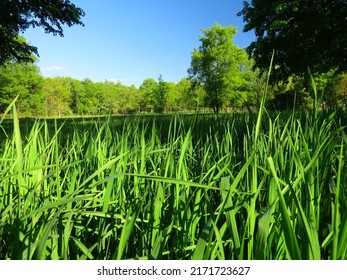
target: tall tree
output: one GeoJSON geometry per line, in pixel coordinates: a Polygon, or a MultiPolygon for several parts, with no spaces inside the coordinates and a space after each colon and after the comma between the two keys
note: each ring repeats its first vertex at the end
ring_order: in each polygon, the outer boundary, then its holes
{"type": "Polygon", "coordinates": [[[180,109],[180,102],[182,97],[181,96],[181,92],[178,91],[178,86],[173,82],[167,82],[166,85],[166,98],[165,111],[172,112],[179,111],[180,109]]]}
{"type": "Polygon", "coordinates": [[[69,78],[68,79],[70,85],[70,89],[72,98],[70,102],[70,107],[73,113],[76,114],[80,114],[80,99],[84,94],[84,89],[82,85],[81,81],[75,79],[69,78]]]}
{"type": "Polygon", "coordinates": [[[169,85],[167,81],[166,83],[163,79],[162,75],[160,75],[158,79],[158,86],[154,96],[154,111],[157,113],[163,113],[167,103],[168,92],[169,90],[169,85]]]}
{"type": "Polygon", "coordinates": [[[248,53],[255,59],[255,66],[263,70],[268,69],[273,49],[275,52],[275,63],[276,67],[272,73],[272,77],[276,80],[286,79],[293,74],[301,75],[307,72],[307,67],[310,67],[312,72],[317,73],[324,73],[333,68],[337,68],[341,72],[347,70],[347,0],[276,0],[272,1],[264,0],[254,0],[250,1],[244,1],[244,9],[237,14],[243,17],[245,24],[244,31],[255,30],[256,41],[251,43],[248,49],[248,53]]]}
{"type": "Polygon", "coordinates": [[[36,0],[0,0],[0,66],[8,61],[27,62],[33,62],[32,53],[38,55],[37,48],[30,45],[18,35],[31,27],[42,27],[46,33],[51,33],[54,35],[64,36],[62,25],[66,24],[70,27],[75,24],[83,25],[81,19],[85,14],[83,10],[77,7],[68,0],[52,0],[48,1],[36,0]]]}
{"type": "Polygon", "coordinates": [[[100,83],[95,83],[91,80],[89,79],[85,79],[81,82],[83,89],[83,94],[80,95],[79,102],[80,112],[85,115],[91,115],[100,113],[100,109],[104,96],[104,94],[102,94],[102,84],[100,83]]]}
{"type": "Polygon", "coordinates": [[[158,84],[154,79],[150,78],[144,80],[139,89],[140,91],[140,111],[144,112],[154,112],[156,94],[158,90],[158,84]]]}
{"type": "Polygon", "coordinates": [[[203,85],[205,91],[207,95],[207,102],[210,107],[213,108],[214,112],[218,112],[229,97],[234,85],[235,79],[240,73],[243,64],[246,59],[246,52],[233,44],[233,36],[237,33],[237,29],[231,26],[223,27],[217,23],[210,29],[202,30],[204,35],[200,36],[201,46],[193,51],[192,56],[191,67],[188,69],[189,77],[192,81],[199,85],[203,85]]]}

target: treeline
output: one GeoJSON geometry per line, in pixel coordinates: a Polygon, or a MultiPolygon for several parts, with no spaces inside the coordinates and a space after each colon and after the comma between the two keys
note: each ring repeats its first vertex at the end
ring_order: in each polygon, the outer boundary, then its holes
{"type": "MultiPolygon", "coordinates": [[[[149,78],[143,81],[139,88],[109,81],[99,82],[94,82],[90,79],[78,80],[68,77],[44,78],[40,73],[38,66],[32,63],[12,63],[0,67],[0,115],[18,94],[16,106],[21,117],[29,116],[38,117],[42,116],[51,117],[59,117],[75,115],[129,114],[134,113],[158,113],[184,111],[194,111],[198,107],[209,107],[211,97],[205,94],[203,87],[195,84],[187,78],[183,78],[177,83],[163,81],[162,75],[157,79],[149,78]]],[[[242,106],[247,103],[254,104],[258,85],[256,77],[252,76],[253,82],[249,77],[249,73],[245,73],[244,79],[238,82],[238,87],[224,101],[224,106],[242,106]]]]}
{"type": "MultiPolygon", "coordinates": [[[[25,117],[60,117],[76,115],[80,116],[87,115],[150,113],[185,112],[194,111],[198,108],[210,108],[214,97],[204,91],[203,87],[186,78],[182,78],[178,83],[167,82],[160,76],[157,80],[150,78],[143,81],[139,88],[109,81],[95,82],[89,79],[79,80],[67,77],[44,78],[40,73],[38,66],[32,63],[12,63],[0,67],[0,114],[2,114],[14,98],[18,97],[16,105],[20,116],[25,117]]],[[[233,88],[222,99],[221,109],[242,109],[257,108],[266,81],[265,77],[260,77],[258,73],[249,67],[240,72],[233,88]]],[[[269,87],[268,92],[268,107],[272,109],[290,109],[294,106],[301,108],[308,108],[313,106],[313,96],[303,78],[293,76],[286,81],[279,82],[269,87]]],[[[318,93],[324,92],[322,106],[335,108],[347,106],[347,74],[335,75],[332,70],[328,73],[315,77],[318,93]]]]}
{"type": "Polygon", "coordinates": [[[139,88],[132,86],[127,86],[109,81],[99,82],[94,82],[90,79],[78,80],[68,77],[63,77],[45,78],[41,76],[37,65],[28,63],[15,63],[0,67],[0,115],[17,95],[19,95],[16,105],[18,111],[21,116],[29,116],[40,117],[38,116],[57,117],[76,115],[124,114],[135,113],[157,113],[193,110],[198,106],[203,103],[203,92],[201,88],[193,88],[188,80],[184,78],[176,84],[172,82],[165,82],[161,77],[157,80],[150,78],[145,80],[139,88]]]}
{"type": "Polygon", "coordinates": [[[159,113],[181,111],[192,111],[202,107],[207,108],[216,113],[232,108],[253,109],[258,107],[267,79],[263,74],[268,72],[270,61],[274,61],[271,71],[270,83],[267,88],[268,108],[277,110],[312,107],[318,94],[321,106],[327,108],[347,107],[346,28],[340,28],[345,25],[346,1],[317,1],[318,5],[312,6],[311,1],[288,1],[275,4],[270,1],[261,0],[250,3],[244,0],[244,8],[237,14],[243,17],[245,24],[244,31],[256,30],[256,41],[251,43],[246,49],[237,47],[233,42],[238,28],[230,26],[224,27],[216,23],[210,28],[202,30],[199,47],[193,50],[191,64],[188,70],[188,78],[183,78],[178,83],[166,82],[161,76],[157,79],[147,78],[138,88],[108,81],[98,83],[86,78],[81,81],[66,77],[44,78],[34,62],[38,53],[36,47],[30,45],[19,34],[31,26],[44,26],[45,32],[64,35],[60,24],[82,24],[81,19],[84,15],[84,11],[68,2],[63,5],[70,13],[56,13],[59,9],[52,9],[52,4],[34,3],[20,8],[12,1],[3,1],[7,12],[13,16],[0,17],[0,44],[0,116],[13,99],[18,96],[17,105],[20,116],[45,117],[59,117],[75,115],[127,114],[132,113],[159,113]],[[311,78],[307,73],[308,66],[312,71],[316,86],[311,86],[311,78]]]}
{"type": "Polygon", "coordinates": [[[334,69],[321,74],[313,74],[313,80],[314,84],[311,83],[310,73],[303,77],[295,75],[290,76],[287,80],[274,82],[269,86],[267,107],[270,109],[281,110],[291,110],[293,107],[301,109],[308,109],[314,106],[315,95],[317,94],[318,101],[321,108],[330,109],[334,110],[338,108],[347,108],[347,73],[342,73],[338,74],[334,69]]]}

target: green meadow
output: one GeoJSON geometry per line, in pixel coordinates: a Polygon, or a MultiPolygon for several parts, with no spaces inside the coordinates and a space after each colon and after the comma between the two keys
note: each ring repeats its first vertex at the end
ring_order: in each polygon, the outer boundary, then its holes
{"type": "MultiPolygon", "coordinates": [[[[0,260],[347,260],[347,55],[347,0],[281,1],[206,1],[198,4],[191,1],[161,1],[161,5],[128,1],[105,1],[101,5],[95,1],[77,1],[85,7],[77,7],[72,0],[39,1],[31,0],[0,0],[0,260]],[[72,26],[63,41],[41,38],[42,32],[64,37],[65,29],[72,26]],[[189,68],[185,71],[188,48],[192,50],[189,68]],[[149,77],[139,83],[145,76],[158,75],[158,80],[149,77]],[[218,22],[231,23],[236,25],[221,26],[218,22]],[[243,25],[235,17],[242,17],[243,25]]],[[[116,270],[102,267],[96,275],[116,275],[116,270]]],[[[205,275],[212,267],[206,268],[203,274],[198,266],[190,275],[205,275]]],[[[233,275],[242,273],[228,267],[233,275]]]]}
{"type": "Polygon", "coordinates": [[[214,260],[233,259],[238,260],[347,259],[347,140],[346,133],[347,111],[328,112],[316,109],[310,111],[268,112],[263,107],[256,113],[210,114],[112,117],[69,119],[18,119],[14,102],[5,113],[5,117],[12,110],[12,119],[2,118],[0,126],[0,259],[37,259],[54,260],[117,259],[214,260]]]}

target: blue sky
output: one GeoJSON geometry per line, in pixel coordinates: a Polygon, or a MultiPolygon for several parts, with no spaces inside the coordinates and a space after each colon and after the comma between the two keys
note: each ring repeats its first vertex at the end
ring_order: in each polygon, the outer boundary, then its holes
{"type": "Polygon", "coordinates": [[[225,26],[230,25],[238,27],[238,33],[234,38],[235,44],[241,47],[247,47],[254,38],[254,34],[242,32],[244,24],[241,17],[236,15],[242,8],[242,0],[97,0],[71,0],[75,4],[83,9],[87,15],[81,20],[85,23],[85,27],[76,26],[63,28],[66,35],[62,38],[43,33],[42,29],[37,28],[26,31],[24,35],[29,42],[38,48],[40,56],[38,64],[42,74],[47,77],[66,76],[81,80],[87,78],[96,81],[119,81],[123,84],[139,86],[146,78],[158,79],[160,74],[165,81],[178,82],[182,77],[187,77],[187,70],[190,65],[192,51],[200,46],[199,37],[202,33],[200,28],[211,28],[215,22],[225,26]]]}

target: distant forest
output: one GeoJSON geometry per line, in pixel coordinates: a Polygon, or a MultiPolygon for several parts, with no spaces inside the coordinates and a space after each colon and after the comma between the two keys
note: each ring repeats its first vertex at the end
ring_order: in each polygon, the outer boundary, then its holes
{"type": "Polygon", "coordinates": [[[319,97],[322,106],[329,108],[346,107],[347,103],[347,41],[346,22],[347,6],[344,0],[330,1],[290,1],[274,3],[265,0],[255,1],[244,1],[244,8],[238,14],[245,21],[244,31],[254,30],[257,38],[244,50],[234,44],[233,36],[238,32],[236,27],[228,26],[224,27],[216,23],[209,29],[202,29],[199,47],[193,50],[191,64],[186,77],[176,83],[167,81],[161,76],[144,80],[138,88],[108,81],[95,82],[90,79],[78,80],[68,77],[43,78],[36,63],[39,49],[30,45],[21,34],[30,27],[42,27],[46,33],[63,36],[63,26],[83,25],[84,11],[69,1],[56,0],[52,2],[30,1],[25,5],[16,1],[5,0],[0,2],[0,115],[4,112],[9,104],[18,96],[16,106],[21,117],[60,117],[76,115],[124,114],[137,113],[158,113],[194,111],[198,108],[205,108],[216,113],[227,110],[252,110],[259,106],[262,94],[266,87],[268,108],[278,110],[297,108],[312,108],[315,98],[319,97]],[[271,61],[273,61],[270,80],[267,75],[271,61]]]}
{"type": "MultiPolygon", "coordinates": [[[[45,78],[40,74],[40,70],[35,63],[12,63],[0,67],[0,115],[18,94],[17,106],[21,117],[60,117],[76,115],[90,115],[113,114],[182,112],[194,111],[198,108],[211,108],[211,96],[207,95],[203,86],[195,84],[191,79],[183,78],[177,83],[164,81],[161,76],[157,79],[149,78],[143,81],[139,88],[109,81],[95,82],[89,79],[79,80],[68,77],[45,78]]],[[[250,69],[242,71],[238,84],[228,94],[223,97],[221,106],[222,110],[229,109],[246,109],[253,108],[258,105],[266,80],[250,69]]],[[[268,88],[268,106],[274,109],[288,109],[292,108],[296,99],[296,106],[300,108],[309,108],[313,101],[305,87],[304,78],[291,77],[285,82],[279,82],[268,88]]],[[[347,74],[336,76],[331,72],[315,78],[318,92],[325,92],[323,104],[330,107],[347,106],[347,74]]]]}

